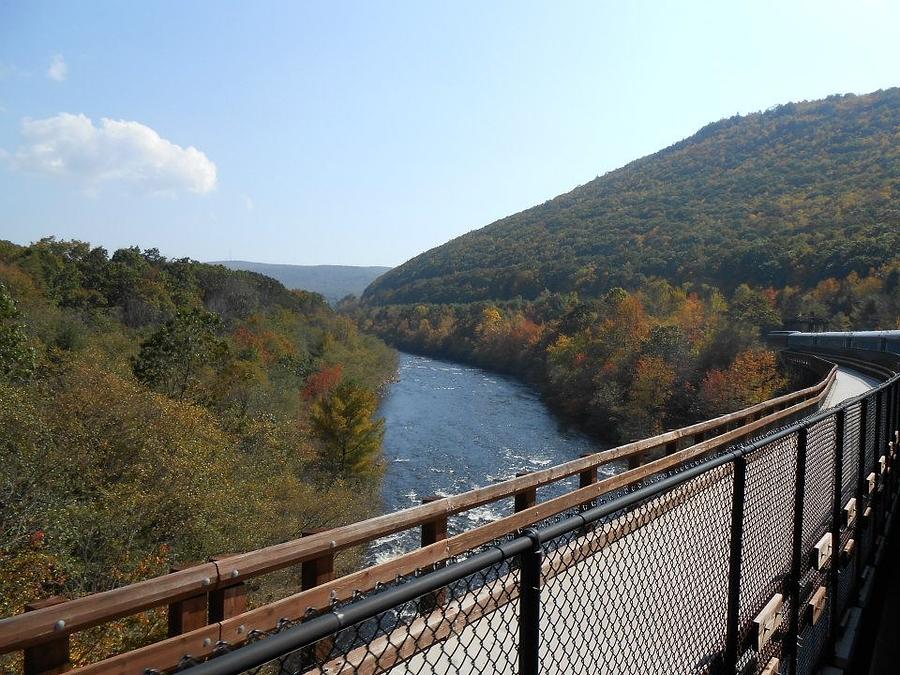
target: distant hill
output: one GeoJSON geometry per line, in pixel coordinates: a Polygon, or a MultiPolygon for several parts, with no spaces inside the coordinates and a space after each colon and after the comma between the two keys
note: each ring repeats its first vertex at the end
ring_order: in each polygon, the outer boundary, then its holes
{"type": "Polygon", "coordinates": [[[788,103],[763,112],[713,122],[689,138],[586,183],[568,193],[464,235],[420,255],[382,276],[368,288],[363,299],[370,304],[467,302],[487,299],[536,298],[544,289],[595,296],[612,287],[639,288],[648,277],[662,277],[674,282],[707,282],[729,291],[742,282],[765,287],[810,286],[825,278],[865,272],[895,257],[900,246],[900,88],[859,96],[832,96],[816,102],[788,103]]]}
{"type": "Polygon", "coordinates": [[[320,293],[331,303],[335,303],[350,293],[358,296],[378,277],[392,268],[375,266],[311,265],[270,264],[238,260],[214,261],[211,264],[220,264],[232,270],[244,270],[260,273],[280,281],[288,289],[301,289],[320,293]]]}

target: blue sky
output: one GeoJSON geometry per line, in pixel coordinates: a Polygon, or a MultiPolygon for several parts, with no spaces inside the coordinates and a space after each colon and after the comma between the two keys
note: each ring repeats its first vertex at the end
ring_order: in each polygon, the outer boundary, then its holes
{"type": "Polygon", "coordinates": [[[23,243],[48,235],[87,240],[111,249],[134,244],[201,260],[232,258],[284,263],[397,264],[455,236],[542,201],[692,134],[707,122],[789,101],[820,98],[832,93],[863,93],[900,84],[900,3],[883,0],[792,2],[362,2],[0,2],[0,237],[23,243]]]}

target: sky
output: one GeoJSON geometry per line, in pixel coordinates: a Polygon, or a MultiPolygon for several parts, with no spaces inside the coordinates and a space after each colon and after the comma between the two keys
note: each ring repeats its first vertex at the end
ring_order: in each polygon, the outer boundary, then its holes
{"type": "Polygon", "coordinates": [[[740,1],[436,2],[270,2],[193,1],[189,2],[53,2],[0,0],[0,238],[23,244],[51,235],[116,248],[133,245],[200,260],[240,259],[289,264],[396,265],[451,238],[541,202],[690,135],[709,122],[791,101],[812,100],[836,93],[863,93],[900,85],[900,3],[890,0],[740,1]]]}

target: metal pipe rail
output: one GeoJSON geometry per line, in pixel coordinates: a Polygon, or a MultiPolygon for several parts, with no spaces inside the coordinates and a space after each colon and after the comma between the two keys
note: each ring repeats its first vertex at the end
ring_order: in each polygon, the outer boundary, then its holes
{"type": "Polygon", "coordinates": [[[742,410],[489,486],[256,551],[226,557],[149,580],[57,604],[0,620],[0,654],[58,643],[72,633],[153,608],[209,600],[216,595],[220,600],[247,579],[297,564],[328,569],[336,551],[371,542],[379,537],[409,529],[445,524],[448,517],[494,501],[517,497],[517,513],[450,538],[439,537],[421,548],[390,561],[335,579],[320,573],[301,593],[245,613],[242,603],[233,603],[231,612],[226,608],[208,624],[83,669],[84,673],[139,672],[145,667],[170,668],[185,655],[208,656],[219,642],[242,643],[253,630],[270,630],[284,617],[302,618],[311,608],[317,610],[405,574],[444,563],[448,559],[548,517],[588,503],[602,495],[637,484],[646,479],[785,422],[816,407],[823,400],[835,378],[835,367],[816,385],[742,410]],[[575,475],[582,477],[579,489],[539,504],[533,496],[536,489],[575,475]],[[631,469],[597,483],[596,468],[620,460],[627,460],[631,469]]]}
{"type": "Polygon", "coordinates": [[[235,675],[271,662],[293,672],[334,673],[426,672],[545,673],[579,672],[812,674],[831,662],[846,667],[841,650],[832,650],[845,629],[843,617],[858,610],[883,538],[892,530],[900,484],[895,473],[900,432],[900,376],[895,375],[875,389],[753,441],[554,524],[530,530],[457,563],[337,609],[190,668],[190,675],[235,675]],[[462,593],[424,617],[403,621],[404,611],[426,597],[447,588],[463,588],[462,593]],[[657,539],[682,544],[681,557],[658,557],[657,539]],[[577,612],[586,599],[595,604],[591,620],[578,622],[577,612]],[[368,621],[381,628],[385,616],[400,617],[375,636],[368,621]],[[711,537],[701,526],[724,525],[723,537],[711,537]],[[663,578],[673,583],[659,596],[657,585],[663,578]],[[647,641],[632,638],[645,624],[647,641]],[[491,624],[489,615],[500,610],[504,616],[491,624]],[[611,594],[605,580],[612,580],[618,590],[611,594]],[[631,537],[632,547],[614,550],[631,537]],[[455,613],[460,607],[469,611],[460,619],[455,613]],[[578,577],[579,566],[591,567],[578,577]]]}

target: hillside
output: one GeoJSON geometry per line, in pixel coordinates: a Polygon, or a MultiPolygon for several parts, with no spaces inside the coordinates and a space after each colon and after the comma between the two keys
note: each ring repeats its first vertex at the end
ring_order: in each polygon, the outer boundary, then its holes
{"type": "MultiPolygon", "coordinates": [[[[382,422],[375,417],[379,388],[392,376],[396,365],[393,352],[374,337],[362,335],[348,318],[337,315],[318,294],[289,290],[268,276],[185,260],[167,260],[155,249],[124,248],[109,255],[104,248],[50,238],[23,247],[0,240],[0,512],[0,617],[22,612],[25,602],[55,594],[75,597],[165,573],[173,565],[232,551],[248,550],[294,538],[305,528],[342,525],[369,515],[378,507],[382,422]]],[[[166,614],[156,612],[107,625],[73,638],[74,665],[166,636],[166,614]]],[[[286,578],[258,589],[265,596],[291,592],[286,578]]],[[[0,672],[13,672],[12,657],[0,657],[0,672]]]]}
{"type": "Polygon", "coordinates": [[[707,282],[729,291],[741,283],[778,287],[797,285],[810,288],[823,279],[867,272],[893,259],[900,243],[900,212],[895,201],[900,190],[900,89],[894,88],[862,96],[833,96],[821,101],[785,104],[765,112],[730,118],[708,125],[689,138],[607,174],[543,204],[495,222],[420,255],[384,275],[367,289],[363,300],[369,304],[428,302],[465,302],[488,299],[536,298],[544,289],[597,296],[611,287],[639,288],[649,277],[662,277],[674,283],[707,282]]]}
{"type": "Polygon", "coordinates": [[[210,264],[220,264],[232,270],[244,270],[258,273],[274,278],[290,289],[300,289],[322,294],[329,303],[334,304],[349,294],[361,296],[366,287],[381,275],[390,270],[390,267],[372,266],[317,265],[312,266],[262,263],[239,260],[216,261],[210,264]]]}

